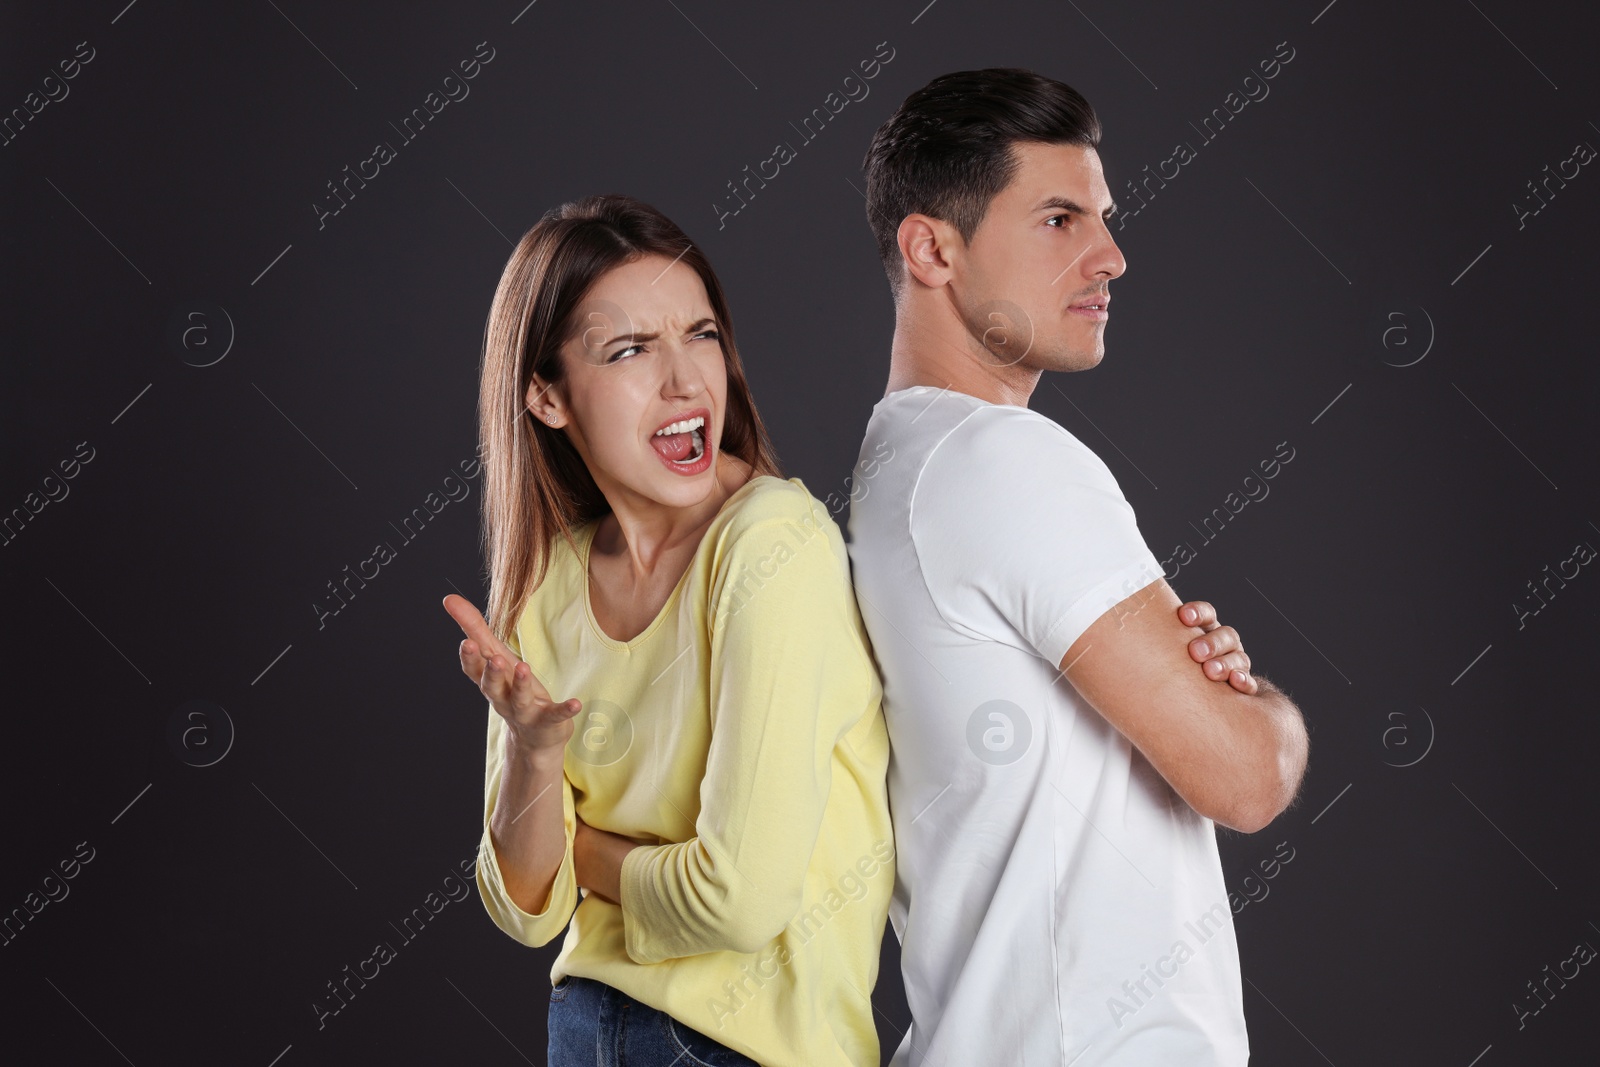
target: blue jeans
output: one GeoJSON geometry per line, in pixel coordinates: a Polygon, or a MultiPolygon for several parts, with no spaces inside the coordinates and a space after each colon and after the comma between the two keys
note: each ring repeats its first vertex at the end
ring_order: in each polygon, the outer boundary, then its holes
{"type": "Polygon", "coordinates": [[[548,1016],[548,1067],[761,1067],[757,1062],[604,983],[582,977],[566,976],[552,988],[548,1016]]]}

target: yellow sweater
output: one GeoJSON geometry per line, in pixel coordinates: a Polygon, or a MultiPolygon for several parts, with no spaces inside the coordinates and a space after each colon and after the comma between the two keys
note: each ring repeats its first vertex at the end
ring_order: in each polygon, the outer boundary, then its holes
{"type": "Polygon", "coordinates": [[[543,910],[526,913],[505,892],[489,828],[501,776],[505,724],[491,706],[488,713],[484,823],[476,881],[487,910],[502,931],[528,946],[542,946],[568,928],[550,980],[573,974],[604,982],[770,1067],[877,1065],[879,1049],[870,1001],[894,878],[893,843],[886,788],[888,739],[880,707],[881,687],[850,583],[848,555],[837,525],[799,480],[757,475],[731,495],[709,526],[686,572],[654,621],[632,641],[618,642],[601,632],[589,605],[587,559],[597,521],[574,530],[578,555],[558,536],[547,577],[530,597],[510,642],[555,698],[583,701],[564,759],[563,797],[568,847],[543,910]],[[621,867],[621,908],[576,888],[572,860],[574,812],[592,826],[640,841],[621,867]]]}

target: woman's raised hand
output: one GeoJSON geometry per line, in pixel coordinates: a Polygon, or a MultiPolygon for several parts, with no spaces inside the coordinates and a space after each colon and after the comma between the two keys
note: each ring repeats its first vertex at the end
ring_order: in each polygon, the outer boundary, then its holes
{"type": "Polygon", "coordinates": [[[462,671],[475,683],[508,725],[511,743],[529,754],[558,752],[564,748],[573,731],[572,720],[582,706],[576,698],[556,703],[528,665],[495,638],[486,621],[474,605],[459,595],[451,594],[443,599],[445,609],[457,622],[466,635],[459,648],[462,671]]]}

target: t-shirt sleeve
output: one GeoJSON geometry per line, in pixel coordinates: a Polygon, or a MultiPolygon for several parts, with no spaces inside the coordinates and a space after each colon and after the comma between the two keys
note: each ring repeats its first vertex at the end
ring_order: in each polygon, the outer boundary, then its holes
{"type": "MultiPolygon", "coordinates": [[[[566,838],[564,855],[544,905],[538,912],[524,911],[511,897],[504,884],[489,825],[498,796],[503,769],[507,727],[504,718],[489,704],[484,791],[484,812],[477,866],[477,886],[486,910],[499,928],[514,939],[532,948],[545,945],[564,929],[577,905],[578,895],[573,856],[573,844],[576,826],[575,804],[571,785],[563,774],[561,781],[561,799],[566,838]]],[[[520,643],[514,628],[505,639],[508,647],[521,659],[520,643]]]]}
{"type": "Polygon", "coordinates": [[[1104,462],[1064,428],[1036,412],[998,407],[978,410],[956,427],[933,451],[917,483],[910,519],[911,535],[929,594],[948,624],[972,636],[1014,644],[1057,664],[1087,627],[1109,609],[1163,576],[1162,568],[1139,531],[1133,510],[1104,462]]]}
{"type": "Polygon", "coordinates": [[[794,501],[799,518],[763,519],[738,532],[719,562],[706,609],[710,620],[710,739],[693,837],[686,841],[631,849],[621,867],[621,898],[627,955],[641,964],[714,951],[755,952],[779,934],[800,909],[808,865],[827,810],[835,746],[872,706],[876,676],[849,581],[848,558],[836,526],[818,505],[821,520],[794,501]]]}

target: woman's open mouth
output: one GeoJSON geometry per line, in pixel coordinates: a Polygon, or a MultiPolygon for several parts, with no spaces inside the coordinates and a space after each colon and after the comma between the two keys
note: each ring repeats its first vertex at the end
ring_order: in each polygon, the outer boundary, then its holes
{"type": "Polygon", "coordinates": [[[657,430],[650,442],[653,449],[661,458],[665,465],[676,473],[687,475],[698,474],[710,467],[711,449],[707,443],[705,428],[707,421],[705,414],[699,413],[670,423],[657,430]]]}

